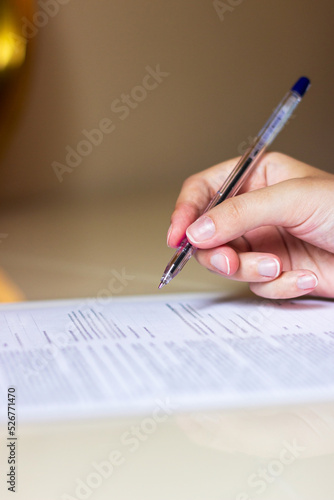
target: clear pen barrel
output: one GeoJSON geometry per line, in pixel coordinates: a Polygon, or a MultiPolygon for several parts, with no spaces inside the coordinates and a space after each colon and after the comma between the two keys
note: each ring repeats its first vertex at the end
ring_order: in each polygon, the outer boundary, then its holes
{"type": "Polygon", "coordinates": [[[282,100],[266,123],[261,130],[258,135],[259,140],[257,146],[261,149],[270,145],[282,129],[293,113],[295,109],[301,100],[301,96],[297,92],[289,91],[282,100]]]}

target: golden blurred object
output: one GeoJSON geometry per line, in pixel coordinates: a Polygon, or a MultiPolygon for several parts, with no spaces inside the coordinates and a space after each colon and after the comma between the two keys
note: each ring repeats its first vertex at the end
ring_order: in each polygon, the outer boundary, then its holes
{"type": "Polygon", "coordinates": [[[30,63],[30,55],[32,48],[33,40],[28,40],[23,32],[23,20],[27,20],[31,19],[34,11],[34,0],[0,0],[0,108],[1,112],[0,125],[0,154],[2,154],[7,145],[23,104],[26,92],[30,63]]]}
{"type": "Polygon", "coordinates": [[[3,73],[6,69],[19,68],[25,60],[27,40],[19,35],[17,19],[14,18],[13,12],[8,9],[8,2],[0,4],[0,17],[1,21],[0,30],[0,69],[3,73]]]}
{"type": "MultiPolygon", "coordinates": [[[[9,140],[18,119],[26,93],[30,63],[30,53],[32,49],[33,42],[27,39],[22,32],[23,20],[30,19],[33,13],[34,2],[31,0],[0,0],[0,156],[4,152],[9,143],[9,140]]],[[[0,268],[0,302],[15,302],[24,300],[24,296],[19,289],[0,268]]]]}
{"type": "Polygon", "coordinates": [[[4,303],[17,302],[23,301],[25,298],[23,293],[18,287],[8,276],[1,268],[0,270],[0,303],[4,303]]]}

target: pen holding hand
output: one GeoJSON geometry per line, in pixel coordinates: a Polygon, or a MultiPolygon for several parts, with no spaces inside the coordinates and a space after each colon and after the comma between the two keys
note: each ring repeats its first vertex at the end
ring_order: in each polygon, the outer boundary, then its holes
{"type": "Polygon", "coordinates": [[[191,176],[184,182],[172,216],[167,240],[170,247],[177,248],[184,237],[196,249],[195,256],[199,263],[224,277],[235,280],[249,282],[251,291],[260,296],[270,298],[290,298],[308,294],[325,297],[334,298],[334,175],[312,167],[280,153],[265,153],[258,162],[255,169],[242,185],[237,196],[227,199],[200,216],[219,186],[224,182],[240,159],[232,159],[191,176]]]}
{"type": "MultiPolygon", "coordinates": [[[[284,97],[261,130],[249,148],[229,174],[226,180],[207,206],[205,212],[218,205],[227,199],[237,194],[242,185],[250,173],[261,157],[265,150],[272,142],[287,122],[309,87],[310,83],[309,79],[305,77],[301,77],[284,97]]],[[[196,250],[195,246],[185,237],[180,243],[177,251],[168,264],[163,274],[159,287],[160,288],[167,284],[182,270],[184,266],[196,250]]],[[[202,231],[209,230],[209,227],[205,228],[202,223],[202,231]]]]}
{"type": "Polygon", "coordinates": [[[168,239],[169,246],[176,248],[185,231],[189,240],[197,249],[195,256],[199,263],[222,276],[235,280],[249,282],[251,291],[260,296],[270,298],[290,298],[308,294],[334,298],[334,175],[319,170],[280,153],[267,153],[262,158],[253,173],[243,186],[238,196],[229,199],[198,218],[203,203],[210,198],[216,178],[227,176],[235,160],[230,160],[190,177],[184,184],[176,204],[168,239]]]}

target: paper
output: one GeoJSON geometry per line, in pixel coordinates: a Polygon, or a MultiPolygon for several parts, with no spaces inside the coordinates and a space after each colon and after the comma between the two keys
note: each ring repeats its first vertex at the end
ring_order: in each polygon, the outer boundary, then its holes
{"type": "Polygon", "coordinates": [[[172,412],[272,405],[334,399],[334,303],[329,301],[303,300],[289,301],[235,300],[203,295],[163,295],[158,298],[147,297],[38,303],[0,307],[0,386],[1,390],[0,411],[2,422],[7,419],[7,392],[9,387],[15,388],[17,414],[19,421],[37,421],[87,417],[103,417],[146,413],[157,407],[172,412]]]}

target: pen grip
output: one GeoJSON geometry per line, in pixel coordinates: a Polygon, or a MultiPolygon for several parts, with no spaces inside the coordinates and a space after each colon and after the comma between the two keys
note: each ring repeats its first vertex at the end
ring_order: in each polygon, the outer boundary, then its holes
{"type": "Polygon", "coordinates": [[[264,152],[265,148],[263,147],[261,151],[258,151],[255,160],[251,154],[254,149],[254,144],[248,150],[245,155],[241,158],[235,167],[229,175],[224,183],[210,202],[206,208],[203,213],[205,213],[212,208],[218,205],[225,200],[234,196],[235,196],[248,176],[256,165],[259,160],[264,152]]]}

